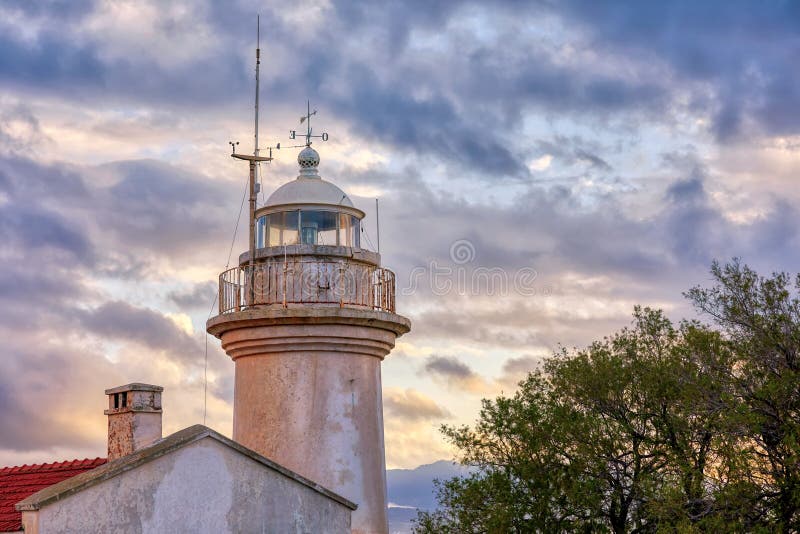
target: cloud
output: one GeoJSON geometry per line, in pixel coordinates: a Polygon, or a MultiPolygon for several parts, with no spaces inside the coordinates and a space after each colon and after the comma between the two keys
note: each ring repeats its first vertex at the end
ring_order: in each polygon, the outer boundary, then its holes
{"type": "Polygon", "coordinates": [[[387,417],[403,419],[411,421],[428,420],[438,421],[453,417],[450,412],[425,395],[413,389],[387,388],[384,392],[383,397],[384,407],[387,413],[387,417]]]}
{"type": "MultiPolygon", "coordinates": [[[[222,230],[220,221],[226,219],[227,211],[220,208],[220,199],[235,199],[237,192],[201,175],[190,173],[183,169],[156,161],[146,160],[120,162],[99,166],[98,171],[116,179],[112,185],[95,189],[94,196],[100,209],[95,211],[95,215],[101,222],[102,230],[110,238],[126,243],[126,250],[137,249],[153,252],[176,261],[186,261],[192,258],[191,253],[200,246],[209,244],[212,240],[225,241],[227,231],[222,230]]],[[[235,200],[229,203],[223,203],[227,208],[237,204],[235,200]]]]}
{"type": "MultiPolygon", "coordinates": [[[[240,24],[262,11],[262,91],[265,140],[284,135],[306,97],[320,105],[321,126],[332,133],[323,158],[326,173],[345,190],[362,192],[359,206],[367,210],[380,195],[383,263],[397,272],[398,290],[409,287],[416,269],[452,268],[452,291],[436,292],[425,274],[411,293],[398,295],[398,310],[413,320],[413,331],[401,339],[410,355],[425,359],[420,374],[453,391],[487,395],[513,386],[526,370],[560,343],[580,346],[625,324],[634,303],[663,306],[676,315],[688,314],[679,293],[704,279],[710,260],[738,256],[765,273],[800,264],[795,164],[800,102],[794,47],[798,10],[791,2],[757,7],[746,2],[520,2],[516,1],[379,4],[347,1],[266,9],[253,3],[174,2],[165,10],[156,3],[58,2],[4,2],[0,15],[0,335],[20,341],[6,352],[3,376],[31,375],[27,388],[53,382],[78,404],[95,402],[78,389],[95,367],[101,376],[89,388],[102,388],[133,376],[167,382],[176,397],[201,399],[203,345],[168,319],[181,311],[201,330],[224,257],[242,189],[229,175],[233,168],[212,155],[230,139],[245,139],[251,126],[253,38],[240,24]],[[478,269],[498,269],[512,278],[520,269],[534,269],[533,294],[457,291],[458,275],[473,276],[478,269]],[[455,265],[449,251],[455,240],[468,240],[476,252],[472,261],[455,265]],[[493,370],[473,359],[483,353],[497,355],[493,370]],[[59,382],[66,362],[71,362],[74,381],[59,382]]],[[[387,393],[387,457],[400,466],[446,453],[435,427],[437,409],[446,414],[445,396],[402,386],[387,393]]],[[[0,446],[21,448],[27,431],[38,451],[63,443],[77,448],[102,443],[102,421],[88,430],[64,426],[72,401],[45,416],[26,411],[25,390],[10,379],[0,382],[0,403],[9,407],[2,426],[18,433],[0,446]]],[[[208,343],[212,419],[227,429],[233,378],[230,362],[213,339],[208,343]]],[[[293,164],[279,161],[265,172],[266,186],[294,178],[293,164]]],[[[197,421],[197,405],[182,401],[174,427],[197,421]]]]}
{"type": "Polygon", "coordinates": [[[428,359],[425,365],[424,369],[431,373],[459,380],[469,379],[476,375],[467,365],[452,357],[446,357],[436,356],[428,359]]]}
{"type": "Polygon", "coordinates": [[[542,358],[530,356],[520,356],[522,357],[510,358],[504,363],[502,369],[502,374],[498,379],[500,383],[510,387],[516,387],[519,382],[523,380],[532,372],[541,367],[542,358]]]}
{"type": "Polygon", "coordinates": [[[739,138],[748,132],[748,123],[754,123],[773,136],[799,132],[800,120],[794,110],[800,107],[800,74],[789,66],[793,60],[792,47],[788,44],[794,37],[800,12],[794,3],[777,2],[762,6],[743,1],[728,2],[714,1],[699,3],[678,0],[669,2],[628,4],[621,2],[600,5],[591,1],[577,0],[558,4],[557,11],[563,19],[579,22],[582,29],[590,35],[591,45],[602,49],[663,62],[670,66],[676,78],[675,83],[700,82],[711,88],[713,96],[709,99],[698,84],[693,99],[714,107],[711,128],[717,139],[724,142],[739,138]],[[763,39],[764,32],[769,32],[770,39],[763,39]]]}
{"type": "Polygon", "coordinates": [[[444,356],[432,356],[428,358],[420,372],[432,377],[435,380],[450,388],[462,390],[477,394],[490,394],[493,390],[493,386],[471,369],[470,367],[454,357],[444,356]]]}
{"type": "Polygon", "coordinates": [[[105,433],[102,413],[104,396],[103,390],[120,379],[111,363],[91,350],[83,350],[48,341],[47,336],[27,335],[22,344],[6,336],[5,356],[0,363],[0,424],[4,430],[0,434],[0,455],[5,450],[19,451],[63,447],[86,447],[96,443],[105,433]],[[33,351],[23,345],[32,343],[33,351]]]}
{"type": "MultiPolygon", "coordinates": [[[[285,107],[296,100],[296,80],[300,79],[310,97],[322,97],[360,135],[418,154],[432,155],[466,171],[477,171],[491,181],[492,175],[528,177],[526,148],[515,141],[514,133],[528,109],[604,115],[612,111],[659,112],[667,108],[671,97],[663,86],[639,76],[624,76],[612,69],[602,73],[588,63],[565,61],[565,55],[552,42],[515,29],[511,18],[543,12],[539,6],[504,1],[489,7],[475,2],[470,7],[484,13],[488,25],[509,26],[487,42],[486,33],[469,25],[470,11],[465,4],[436,8],[425,5],[422,17],[403,9],[340,3],[324,12],[325,24],[316,29],[313,39],[298,39],[292,16],[267,10],[262,15],[264,26],[270,28],[269,52],[276,64],[263,81],[270,98],[285,107]],[[418,40],[436,39],[440,46],[420,50],[418,40]],[[369,48],[357,45],[369,41],[369,48]]],[[[103,101],[148,104],[155,107],[205,106],[211,112],[226,107],[226,101],[247,98],[251,57],[228,50],[244,50],[249,40],[232,21],[252,15],[251,6],[227,6],[222,14],[214,3],[202,3],[190,9],[164,9],[143,1],[135,17],[119,6],[107,14],[108,4],[98,4],[73,27],[45,24],[34,40],[8,32],[0,58],[0,84],[21,90],[52,94],[81,103],[103,101]],[[217,46],[196,51],[196,35],[217,46]],[[204,72],[199,84],[196,72],[204,72]]],[[[36,15],[23,12],[23,21],[36,15]]]]}
{"type": "MultiPolygon", "coordinates": [[[[181,198],[170,198],[171,190],[163,184],[148,189],[161,197],[158,202],[147,198],[148,190],[126,195],[131,203],[112,202],[108,182],[95,182],[96,173],[87,167],[41,164],[13,155],[0,158],[0,192],[7,201],[0,210],[0,268],[0,336],[5,340],[4,357],[0,363],[0,426],[6,430],[0,434],[0,457],[25,461],[48,461],[54,453],[66,455],[102,455],[105,446],[104,389],[133,381],[148,381],[163,385],[183,400],[173,405],[164,423],[171,428],[182,419],[180,427],[197,420],[196,409],[202,405],[202,388],[197,388],[203,365],[203,347],[171,318],[169,313],[137,303],[137,298],[152,299],[159,293],[144,286],[131,252],[159,257],[158,246],[168,247],[170,242],[145,237],[113,240],[113,223],[93,219],[105,210],[114,211],[115,216],[139,221],[147,216],[147,202],[156,211],[169,202],[183,217],[160,217],[161,224],[183,226],[191,219],[182,198],[192,207],[202,200],[176,191],[181,198]],[[114,287],[132,287],[136,287],[121,300],[114,297],[114,287]],[[104,195],[107,204],[100,209],[97,200],[104,195]],[[198,403],[186,402],[186,398],[198,399],[198,403]]],[[[217,346],[211,345],[209,370],[215,382],[224,382],[231,369],[225,367],[217,346]]],[[[217,405],[218,391],[211,387],[212,422],[230,415],[217,405]]],[[[166,182],[173,177],[164,171],[157,177],[166,182]]],[[[174,231],[163,226],[164,235],[174,231]]],[[[201,237],[194,235],[190,238],[200,243],[201,237]]],[[[199,208],[211,214],[214,209],[199,208]]],[[[181,242],[171,246],[180,249],[181,242]]]]}
{"type": "Polygon", "coordinates": [[[158,311],[137,307],[125,302],[117,301],[109,301],[94,309],[84,312],[78,312],[79,323],[90,332],[111,340],[116,339],[135,342],[154,350],[168,350],[175,359],[186,361],[198,361],[203,352],[197,340],[189,335],[173,321],[158,311]]]}
{"type": "Polygon", "coordinates": [[[217,283],[210,281],[195,284],[187,290],[177,291],[170,292],[168,296],[174,303],[183,308],[188,308],[192,309],[197,308],[204,309],[209,307],[217,291],[217,283]]]}

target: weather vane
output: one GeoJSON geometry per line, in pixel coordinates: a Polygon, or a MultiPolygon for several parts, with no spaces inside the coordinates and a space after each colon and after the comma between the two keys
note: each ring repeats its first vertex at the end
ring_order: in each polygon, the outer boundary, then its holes
{"type": "MultiPolygon", "coordinates": [[[[317,114],[317,110],[316,109],[312,112],[310,108],[310,101],[307,101],[307,113],[300,118],[300,124],[306,123],[307,131],[305,135],[306,142],[304,146],[310,146],[312,142],[311,138],[318,138],[324,141],[328,141],[328,133],[324,132],[319,135],[312,135],[313,130],[311,126],[311,117],[317,114]]],[[[297,130],[290,130],[290,134],[289,138],[293,140],[297,138],[297,130]]]]}

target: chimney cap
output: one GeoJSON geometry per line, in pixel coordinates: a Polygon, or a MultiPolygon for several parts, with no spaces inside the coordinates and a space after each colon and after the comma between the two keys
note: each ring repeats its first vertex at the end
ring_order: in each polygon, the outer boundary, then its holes
{"type": "Polygon", "coordinates": [[[131,383],[129,384],[120,386],[105,390],[105,395],[112,395],[118,393],[134,391],[163,392],[163,387],[159,386],[141,383],[131,383]]]}

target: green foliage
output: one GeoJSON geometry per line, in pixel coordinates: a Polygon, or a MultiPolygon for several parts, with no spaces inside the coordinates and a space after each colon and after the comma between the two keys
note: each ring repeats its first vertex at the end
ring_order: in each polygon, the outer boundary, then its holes
{"type": "Polygon", "coordinates": [[[695,288],[686,293],[698,309],[711,316],[730,340],[736,354],[736,364],[729,378],[739,403],[736,421],[741,438],[741,458],[733,467],[732,475],[739,481],[747,481],[754,491],[750,503],[763,521],[783,532],[800,532],[800,300],[796,294],[800,289],[800,274],[793,283],[787,273],[775,273],[769,278],[760,277],[757,273],[736,261],[724,266],[714,262],[712,272],[717,284],[709,289],[695,288]]]}
{"type": "Polygon", "coordinates": [[[472,427],[442,427],[445,437],[458,448],[461,462],[479,468],[472,476],[436,483],[440,509],[418,515],[415,532],[492,533],[521,532],[795,532],[800,530],[800,361],[800,302],[794,293],[800,288],[800,276],[791,289],[789,276],[781,273],[764,279],[736,261],[723,267],[716,263],[711,267],[716,284],[709,289],[695,288],[686,293],[698,309],[715,320],[715,329],[693,321],[674,325],[661,311],[636,307],[631,326],[582,350],[563,350],[545,361],[541,370],[531,373],[513,396],[484,400],[478,420],[472,427]]]}

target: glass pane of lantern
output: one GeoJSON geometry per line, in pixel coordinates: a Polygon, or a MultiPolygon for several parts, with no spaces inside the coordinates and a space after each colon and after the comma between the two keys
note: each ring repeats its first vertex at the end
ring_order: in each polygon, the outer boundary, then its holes
{"type": "Polygon", "coordinates": [[[256,231],[256,248],[262,248],[266,246],[265,242],[266,234],[266,216],[262,216],[257,220],[256,231]]]}
{"type": "Polygon", "coordinates": [[[301,232],[302,244],[316,245],[318,233],[317,229],[316,224],[308,221],[303,220],[301,228],[301,232]]]}
{"type": "Polygon", "coordinates": [[[338,218],[337,213],[328,211],[320,211],[318,214],[320,222],[318,240],[319,245],[330,245],[334,246],[338,244],[338,218]]]}
{"type": "Polygon", "coordinates": [[[341,246],[352,247],[352,228],[350,223],[351,219],[351,216],[344,214],[339,214],[339,243],[341,246]]]}
{"type": "Polygon", "coordinates": [[[357,248],[361,248],[360,241],[360,221],[356,216],[351,216],[351,223],[353,235],[353,247],[357,248]]]}
{"type": "Polygon", "coordinates": [[[301,225],[304,237],[303,244],[332,245],[337,245],[337,214],[329,211],[315,210],[304,210],[301,214],[301,225]]]}
{"type": "Polygon", "coordinates": [[[284,224],[282,235],[282,244],[285,245],[299,244],[299,211],[283,212],[284,218],[283,222],[284,224]]]}
{"type": "Polygon", "coordinates": [[[281,229],[283,225],[283,213],[274,213],[267,216],[268,222],[268,246],[280,246],[281,242],[281,229]]]}

